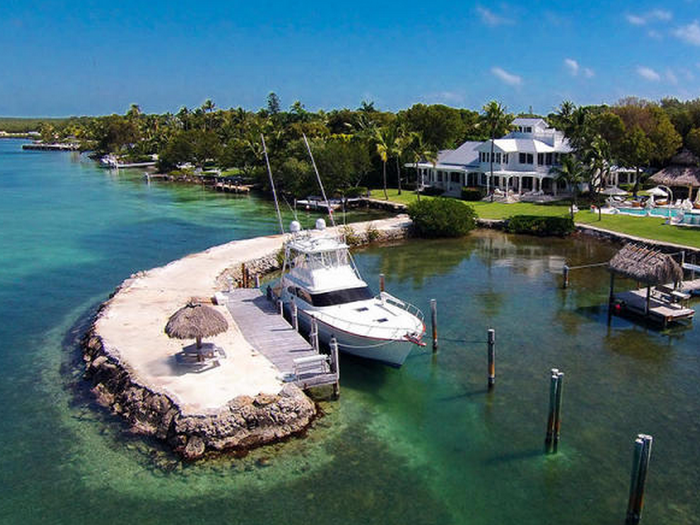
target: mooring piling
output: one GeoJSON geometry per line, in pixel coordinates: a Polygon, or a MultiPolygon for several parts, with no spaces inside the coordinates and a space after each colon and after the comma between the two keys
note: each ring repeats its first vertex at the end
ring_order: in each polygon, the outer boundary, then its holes
{"type": "Polygon", "coordinates": [[[333,394],[334,398],[338,398],[340,394],[340,383],[339,360],[339,351],[338,344],[336,338],[332,335],[330,342],[330,348],[331,372],[336,375],[336,381],[333,386],[333,394]]]}
{"type": "Polygon", "coordinates": [[[652,436],[644,434],[639,434],[635,440],[634,446],[633,461],[629,497],[626,520],[626,525],[636,525],[640,523],[643,508],[646,479],[653,440],[652,436]]]}
{"type": "Polygon", "coordinates": [[[279,314],[282,316],[284,316],[284,305],[282,300],[278,298],[277,302],[279,314]]]}
{"type": "Polygon", "coordinates": [[[385,290],[385,276],[382,272],[379,276],[379,284],[380,292],[384,292],[385,290]]]}
{"type": "Polygon", "coordinates": [[[562,391],[563,378],[564,374],[557,369],[552,369],[550,378],[549,405],[545,443],[545,449],[547,453],[554,453],[557,451],[560,433],[561,421],[561,413],[562,391]]]}
{"type": "Polygon", "coordinates": [[[291,302],[291,309],[292,323],[294,330],[298,332],[299,330],[298,310],[298,306],[295,302],[291,302]]]}
{"type": "Polygon", "coordinates": [[[260,287],[260,276],[259,274],[255,274],[255,288],[259,289],[260,287]]]}
{"type": "Polygon", "coordinates": [[[319,352],[319,348],[318,325],[316,318],[312,315],[310,321],[310,330],[309,335],[312,346],[317,353],[319,352]]]}
{"type": "Polygon", "coordinates": [[[436,352],[438,348],[438,338],[437,315],[437,303],[436,299],[431,299],[430,302],[431,315],[432,337],[433,352],[436,352]]]}
{"type": "Polygon", "coordinates": [[[495,329],[488,329],[487,334],[487,338],[488,370],[488,387],[490,391],[495,385],[495,329]]]}
{"type": "Polygon", "coordinates": [[[569,284],[569,274],[570,270],[569,266],[565,264],[563,267],[563,275],[562,288],[564,289],[568,288],[569,284]]]}
{"type": "Polygon", "coordinates": [[[245,288],[247,288],[247,272],[246,265],[245,263],[241,263],[241,282],[240,287],[245,288]]]}
{"type": "Polygon", "coordinates": [[[557,383],[557,387],[555,403],[554,425],[553,448],[553,452],[557,452],[560,437],[561,421],[561,411],[563,391],[563,384],[564,372],[558,372],[557,375],[558,380],[557,383]]]}

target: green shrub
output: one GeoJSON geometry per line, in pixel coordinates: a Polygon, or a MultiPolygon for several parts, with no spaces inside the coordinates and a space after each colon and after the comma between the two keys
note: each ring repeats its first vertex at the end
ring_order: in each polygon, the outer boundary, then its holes
{"type": "Polygon", "coordinates": [[[476,226],[476,213],[472,207],[454,199],[439,197],[434,199],[411,203],[408,208],[408,212],[419,235],[427,237],[455,237],[464,236],[476,226]]]}
{"type": "Polygon", "coordinates": [[[361,239],[355,231],[351,226],[345,225],[341,229],[345,242],[348,246],[353,247],[357,246],[361,244],[361,239]]]}
{"type": "Polygon", "coordinates": [[[371,243],[376,241],[380,236],[380,234],[376,227],[371,223],[369,223],[366,228],[365,234],[366,236],[367,242],[371,243]]]}
{"type": "Polygon", "coordinates": [[[510,233],[528,234],[539,236],[565,236],[571,234],[574,230],[574,221],[569,217],[553,217],[522,215],[517,215],[509,218],[505,229],[510,233]]]}
{"type": "Polygon", "coordinates": [[[368,188],[363,186],[359,186],[355,187],[351,187],[344,190],[344,196],[347,198],[351,198],[366,197],[368,193],[368,188]]]}
{"type": "Polygon", "coordinates": [[[444,194],[445,190],[440,188],[434,187],[429,186],[425,188],[420,192],[424,195],[431,196],[440,196],[444,194]]]}
{"type": "Polygon", "coordinates": [[[461,199],[467,201],[479,201],[485,197],[485,191],[480,188],[466,187],[462,187],[461,194],[461,199]]]}

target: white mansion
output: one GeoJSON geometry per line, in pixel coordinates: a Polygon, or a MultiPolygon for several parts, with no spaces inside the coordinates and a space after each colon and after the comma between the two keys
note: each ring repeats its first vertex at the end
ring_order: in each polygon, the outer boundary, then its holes
{"type": "MultiPolygon", "coordinates": [[[[493,179],[488,182],[488,188],[519,194],[530,192],[539,192],[556,195],[558,191],[569,191],[565,181],[556,181],[556,175],[549,172],[552,167],[560,165],[561,156],[573,151],[563,133],[551,127],[541,118],[516,118],[512,124],[513,131],[501,138],[494,140],[493,179]]],[[[483,142],[466,142],[454,150],[444,150],[439,152],[436,164],[420,162],[417,166],[422,185],[444,189],[446,195],[459,195],[462,187],[487,187],[487,178],[491,177],[491,140],[483,142]]],[[[626,170],[615,170],[610,183],[631,182],[626,170]]],[[[417,167],[407,163],[407,167],[417,167]]]]}

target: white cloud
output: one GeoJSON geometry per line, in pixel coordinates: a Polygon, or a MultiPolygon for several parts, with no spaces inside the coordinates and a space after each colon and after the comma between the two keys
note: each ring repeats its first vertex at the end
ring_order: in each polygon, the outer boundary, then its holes
{"type": "Polygon", "coordinates": [[[573,59],[569,58],[567,58],[563,61],[565,66],[569,71],[572,76],[574,76],[578,75],[580,67],[577,61],[573,59]]]}
{"type": "Polygon", "coordinates": [[[688,43],[693,45],[700,46],[700,24],[697,19],[690,24],[685,26],[679,27],[673,31],[674,36],[688,43]]]}
{"type": "Polygon", "coordinates": [[[637,66],[637,73],[643,78],[650,81],[658,82],[661,78],[659,74],[654,70],[648,67],[642,66],[637,66]]]}
{"type": "Polygon", "coordinates": [[[625,17],[630,24],[639,26],[654,22],[663,22],[671,20],[673,16],[670,11],[661,9],[654,9],[644,14],[626,14],[625,17]]]}
{"type": "Polygon", "coordinates": [[[647,33],[648,36],[653,39],[660,40],[662,39],[662,34],[655,30],[649,30],[647,33]]]}
{"type": "Polygon", "coordinates": [[[670,83],[674,85],[678,85],[678,79],[676,75],[671,69],[667,69],[665,75],[666,80],[670,83]]]}
{"type": "Polygon", "coordinates": [[[593,69],[589,68],[584,68],[583,71],[585,77],[587,78],[591,78],[595,76],[595,73],[593,69]]]}
{"type": "Polygon", "coordinates": [[[498,78],[505,83],[510,85],[517,86],[522,85],[522,79],[519,75],[512,74],[499,67],[493,67],[491,70],[492,74],[498,78]]]}
{"type": "Polygon", "coordinates": [[[430,93],[427,97],[428,99],[443,103],[451,103],[456,104],[463,103],[465,98],[463,93],[456,91],[439,91],[441,92],[430,93]]]}
{"type": "Polygon", "coordinates": [[[501,25],[510,25],[514,23],[513,20],[500,15],[495,13],[489,9],[477,5],[476,10],[481,18],[482,22],[489,26],[493,27],[501,25]]]}
{"type": "Polygon", "coordinates": [[[646,19],[642,17],[634,15],[628,14],[627,13],[626,18],[629,23],[633,25],[642,25],[646,24],[646,19]]]}

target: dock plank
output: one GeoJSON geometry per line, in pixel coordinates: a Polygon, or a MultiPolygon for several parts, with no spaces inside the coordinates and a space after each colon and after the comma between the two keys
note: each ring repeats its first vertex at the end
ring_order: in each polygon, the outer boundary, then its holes
{"type": "MultiPolygon", "coordinates": [[[[272,303],[257,289],[238,288],[224,294],[226,301],[226,305],[243,336],[254,349],[263,355],[269,360],[285,375],[294,373],[294,359],[318,355],[314,349],[278,312],[276,305],[272,303]]],[[[315,374],[305,374],[293,382],[302,388],[307,388],[335,383],[338,379],[337,374],[333,373],[317,373],[315,374]]]]}

